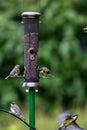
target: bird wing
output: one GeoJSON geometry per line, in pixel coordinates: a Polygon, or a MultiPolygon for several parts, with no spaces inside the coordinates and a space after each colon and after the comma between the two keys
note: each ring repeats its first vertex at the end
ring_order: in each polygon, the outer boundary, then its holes
{"type": "Polygon", "coordinates": [[[13,106],[12,109],[13,109],[15,114],[19,115],[22,114],[22,113],[19,107],[16,105],[17,106],[13,106]]]}
{"type": "Polygon", "coordinates": [[[71,120],[72,112],[68,111],[63,113],[62,113],[58,115],[58,118],[57,118],[60,123],[64,123],[65,121],[65,120],[70,118],[71,120]]]}
{"type": "Polygon", "coordinates": [[[84,129],[80,127],[75,123],[76,124],[73,124],[65,128],[65,130],[84,130],[84,129]]]}
{"type": "Polygon", "coordinates": [[[14,76],[16,73],[19,74],[19,69],[14,69],[10,72],[10,76],[14,76]]]}

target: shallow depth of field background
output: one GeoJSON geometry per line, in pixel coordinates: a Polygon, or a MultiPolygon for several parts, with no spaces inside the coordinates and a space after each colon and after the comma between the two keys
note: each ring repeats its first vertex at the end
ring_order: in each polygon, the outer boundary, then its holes
{"type": "MultiPolygon", "coordinates": [[[[23,74],[24,52],[23,53],[24,41],[24,29],[21,23],[22,19],[21,13],[25,11],[40,11],[41,15],[40,20],[39,43],[38,62],[39,66],[46,66],[50,68],[51,72],[54,76],[47,79],[40,78],[40,84],[39,91],[36,95],[36,128],[39,130],[54,130],[58,129],[59,125],[57,118],[58,114],[64,111],[69,110],[80,115],[77,121],[80,126],[87,129],[87,70],[87,33],[84,33],[83,29],[87,24],[87,0],[52,0],[54,1],[46,0],[42,0],[38,1],[32,0],[20,0],[16,1],[10,0],[0,0],[0,107],[5,108],[3,109],[9,110],[10,102],[14,101],[17,102],[22,110],[25,117],[28,121],[28,95],[22,86],[24,79],[15,78],[15,79],[10,78],[7,80],[3,80],[8,74],[15,64],[21,64],[21,74],[23,74]]],[[[0,112],[0,129],[5,130],[20,130],[28,129],[24,124],[13,117],[5,113],[0,112]]]]}

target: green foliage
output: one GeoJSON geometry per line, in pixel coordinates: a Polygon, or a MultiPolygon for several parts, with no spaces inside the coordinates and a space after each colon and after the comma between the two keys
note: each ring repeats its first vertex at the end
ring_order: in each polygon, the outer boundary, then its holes
{"type": "Polygon", "coordinates": [[[56,0],[52,1],[48,0],[40,0],[39,2],[28,0],[23,1],[1,0],[0,3],[0,69],[1,67],[0,76],[0,103],[2,106],[8,103],[13,100],[25,101],[26,98],[24,90],[21,88],[23,81],[22,79],[8,79],[6,82],[4,79],[15,64],[21,64],[21,74],[23,71],[23,36],[23,26],[21,23],[22,19],[20,14],[24,11],[36,11],[40,9],[41,15],[40,33],[39,50],[39,66],[46,66],[50,68],[52,73],[55,76],[48,79],[40,79],[39,97],[43,96],[42,97],[51,103],[56,103],[57,105],[61,105],[65,107],[78,106],[82,106],[86,104],[87,100],[87,83],[86,85],[87,79],[87,58],[86,49],[87,38],[87,34],[84,33],[82,29],[87,23],[87,17],[86,19],[87,11],[87,7],[86,9],[87,2],[86,0],[80,1],[82,0],[56,0]]]}
{"type": "Polygon", "coordinates": [[[84,51],[87,47],[82,45],[86,45],[87,39],[87,35],[86,38],[84,32],[82,32],[82,28],[86,25],[87,21],[86,16],[87,10],[85,6],[86,2],[85,0],[83,2],[81,1],[77,1],[73,0],[72,2],[68,0],[64,1],[65,0],[59,1],[56,0],[52,2],[46,0],[46,5],[42,4],[42,24],[40,30],[41,39],[40,40],[40,47],[39,54],[40,64],[46,66],[44,65],[49,66],[52,72],[55,76],[54,78],[48,79],[47,80],[41,79],[41,83],[43,94],[41,93],[42,96],[47,97],[48,101],[52,101],[50,102],[53,103],[57,102],[57,104],[60,104],[66,108],[66,107],[77,106],[84,106],[87,100],[86,96],[87,88],[86,90],[87,84],[86,86],[87,72],[87,55],[85,51],[84,51]],[[83,47],[83,48],[80,47],[84,46],[83,47]],[[84,8],[83,10],[81,9],[84,8]]]}

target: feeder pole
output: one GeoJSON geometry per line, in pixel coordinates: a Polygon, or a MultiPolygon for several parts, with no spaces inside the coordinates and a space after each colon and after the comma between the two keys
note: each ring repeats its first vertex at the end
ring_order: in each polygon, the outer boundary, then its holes
{"type": "MultiPolygon", "coordinates": [[[[40,13],[38,12],[24,12],[22,13],[24,28],[24,76],[25,82],[24,80],[23,86],[25,89],[27,93],[28,91],[29,95],[29,124],[33,127],[35,128],[35,91],[38,90],[39,83],[39,79],[38,64],[38,42],[39,26],[39,19],[40,13]]],[[[29,129],[32,130],[32,128],[29,129]]]]}

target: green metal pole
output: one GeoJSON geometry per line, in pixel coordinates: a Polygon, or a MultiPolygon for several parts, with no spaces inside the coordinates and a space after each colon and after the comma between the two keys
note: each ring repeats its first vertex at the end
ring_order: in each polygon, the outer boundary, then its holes
{"type": "MultiPolygon", "coordinates": [[[[29,88],[29,123],[34,129],[35,127],[35,90],[31,88],[30,90],[29,88]]],[[[29,129],[32,130],[32,128],[29,129]]]]}

